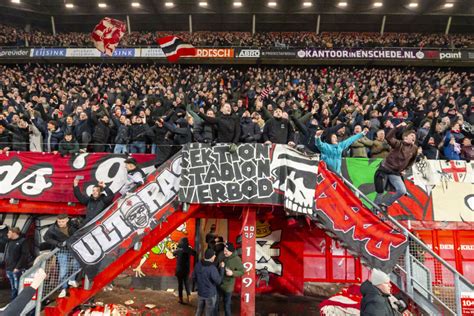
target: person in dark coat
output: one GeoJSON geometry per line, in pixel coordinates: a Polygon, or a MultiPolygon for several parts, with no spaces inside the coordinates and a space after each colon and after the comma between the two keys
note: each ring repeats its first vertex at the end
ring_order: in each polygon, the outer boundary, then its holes
{"type": "Polygon", "coordinates": [[[221,143],[238,143],[240,138],[240,121],[238,117],[232,114],[232,110],[229,103],[225,103],[221,108],[221,114],[217,117],[213,118],[205,115],[203,113],[199,113],[199,115],[205,122],[216,125],[217,133],[216,142],[221,143]]]}
{"type": "Polygon", "coordinates": [[[216,257],[214,250],[210,249],[206,249],[204,256],[204,259],[197,263],[192,275],[193,282],[197,284],[198,300],[196,316],[201,316],[203,311],[205,312],[205,316],[212,316],[214,313],[215,306],[217,299],[217,288],[221,283],[224,273],[224,269],[218,268],[213,264],[216,257]]]}
{"type": "Polygon", "coordinates": [[[104,209],[108,207],[113,200],[114,194],[109,188],[105,186],[104,182],[100,182],[93,187],[91,196],[87,196],[83,194],[78,186],[79,180],[78,178],[74,178],[74,194],[78,201],[86,206],[86,216],[84,224],[88,223],[91,220],[103,211],[104,209]],[[105,191],[105,195],[101,192],[105,191]]]}
{"type": "Polygon", "coordinates": [[[11,287],[11,297],[12,301],[18,294],[19,284],[20,278],[22,274],[28,267],[31,254],[30,250],[27,243],[25,239],[22,235],[20,229],[16,227],[10,227],[7,234],[8,241],[5,247],[4,259],[7,278],[9,279],[11,287]]]}
{"type": "Polygon", "coordinates": [[[207,249],[214,249],[215,243],[215,238],[217,237],[216,230],[216,224],[212,224],[209,231],[206,235],[205,239],[208,246],[207,249]]]}
{"type": "Polygon", "coordinates": [[[43,148],[44,152],[54,152],[58,151],[60,141],[63,139],[64,135],[63,131],[56,126],[58,125],[55,121],[51,120],[47,123],[46,127],[40,122],[38,118],[32,119],[32,123],[42,132],[43,136],[44,143],[43,148]]]}
{"type": "MultiPolygon", "coordinates": [[[[76,220],[72,220],[65,214],[59,214],[55,223],[49,227],[44,236],[45,242],[53,248],[59,247],[60,251],[56,253],[59,269],[59,280],[61,284],[65,279],[71,266],[73,267],[73,271],[76,271],[81,267],[66,245],[66,240],[75,233],[79,228],[79,224],[76,220]]],[[[64,282],[62,289],[58,297],[66,297],[68,285],[75,287],[79,286],[76,281],[71,279],[69,282],[64,282]]]]}
{"type": "Polygon", "coordinates": [[[389,299],[391,291],[391,285],[389,276],[383,272],[373,268],[370,278],[361,285],[361,292],[363,296],[360,313],[361,316],[394,316],[395,314],[389,299]]]}
{"type": "Polygon", "coordinates": [[[149,126],[143,123],[141,117],[138,116],[132,119],[132,124],[130,128],[130,153],[146,153],[146,138],[149,133],[149,126]]]}
{"type": "Polygon", "coordinates": [[[16,151],[27,151],[29,146],[29,126],[24,120],[20,119],[18,115],[14,114],[12,117],[12,123],[10,124],[5,120],[3,115],[0,115],[0,124],[5,127],[9,131],[10,131],[12,135],[11,142],[11,150],[16,151]]]}
{"type": "Polygon", "coordinates": [[[109,121],[109,117],[105,115],[99,118],[94,110],[91,115],[92,115],[92,120],[95,125],[93,135],[92,133],[93,152],[106,152],[106,148],[109,141],[110,132],[109,121]]]}
{"type": "Polygon", "coordinates": [[[179,303],[184,304],[183,299],[183,285],[187,294],[187,303],[189,303],[189,297],[191,293],[189,286],[189,280],[188,280],[190,269],[190,256],[195,256],[196,252],[189,244],[188,237],[182,237],[178,244],[178,248],[172,253],[177,258],[176,270],[175,274],[178,280],[178,285],[179,303]]]}
{"type": "Polygon", "coordinates": [[[74,139],[72,133],[70,132],[66,132],[64,139],[60,141],[59,146],[59,153],[60,153],[62,157],[68,154],[74,154],[79,153],[79,146],[78,142],[74,139]]]}
{"type": "Polygon", "coordinates": [[[291,146],[295,146],[294,139],[294,135],[293,128],[287,119],[284,119],[282,116],[283,112],[282,112],[281,108],[276,108],[273,112],[273,118],[266,121],[263,131],[263,141],[267,144],[287,144],[291,146]]]}
{"type": "Polygon", "coordinates": [[[114,149],[114,153],[124,153],[128,152],[127,145],[128,147],[129,139],[129,123],[128,125],[126,116],[122,115],[119,120],[114,116],[112,116],[112,121],[117,131],[115,137],[114,142],[115,144],[114,149]]]}
{"type": "Polygon", "coordinates": [[[250,116],[250,112],[249,111],[245,111],[242,116],[240,124],[241,131],[240,138],[241,143],[257,143],[261,142],[262,136],[262,131],[258,125],[254,122],[250,116]]]}
{"type": "MultiPolygon", "coordinates": [[[[215,124],[210,124],[196,116],[199,120],[199,122],[195,121],[193,132],[193,135],[196,142],[209,144],[213,144],[216,139],[216,128],[215,124]]],[[[215,118],[215,112],[211,109],[207,109],[206,115],[211,118],[215,118]]]]}
{"type": "Polygon", "coordinates": [[[81,112],[79,116],[79,120],[76,125],[74,129],[74,135],[80,146],[80,149],[85,150],[90,142],[92,138],[92,122],[88,117],[88,116],[85,112],[81,112]]]}

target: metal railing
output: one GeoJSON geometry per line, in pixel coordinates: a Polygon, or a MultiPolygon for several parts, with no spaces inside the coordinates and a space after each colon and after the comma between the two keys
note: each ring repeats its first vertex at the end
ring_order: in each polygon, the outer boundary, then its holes
{"type": "Polygon", "coordinates": [[[43,255],[34,265],[21,276],[20,281],[20,291],[23,289],[25,280],[33,277],[39,268],[43,268],[47,275],[47,277],[38,289],[36,300],[30,301],[25,307],[21,315],[25,315],[34,309],[36,316],[41,315],[42,303],[49,299],[57,291],[68,287],[68,282],[75,279],[82,270],[73,257],[72,253],[67,249],[56,248],[52,251],[43,255]]]}
{"type": "Polygon", "coordinates": [[[392,278],[402,291],[408,295],[414,302],[430,314],[442,315],[461,315],[461,292],[474,292],[474,287],[472,283],[447,262],[437,254],[421,240],[395,219],[388,214],[384,214],[378,206],[351,183],[343,177],[341,177],[345,184],[354,191],[357,196],[379,211],[381,216],[385,217],[388,222],[399,230],[409,238],[409,245],[407,248],[406,253],[401,256],[393,272],[392,278]]]}

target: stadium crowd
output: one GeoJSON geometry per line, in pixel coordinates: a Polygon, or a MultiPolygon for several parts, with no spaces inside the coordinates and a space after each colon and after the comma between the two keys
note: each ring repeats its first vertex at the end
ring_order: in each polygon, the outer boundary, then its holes
{"type": "Polygon", "coordinates": [[[472,94],[473,84],[469,71],[443,69],[328,67],[303,68],[291,67],[246,67],[127,65],[49,65],[26,64],[0,66],[0,100],[2,107],[0,118],[0,146],[1,150],[58,152],[64,155],[80,152],[156,153],[160,164],[182,145],[193,141],[214,144],[219,142],[238,143],[254,142],[288,144],[309,152],[319,152],[314,143],[316,131],[323,130],[322,139],[329,143],[333,133],[340,142],[365,129],[367,135],[353,143],[344,155],[354,157],[385,157],[391,149],[384,135],[404,121],[417,131],[417,141],[426,157],[430,159],[473,160],[474,151],[471,143],[474,99],[472,94]]]}
{"type": "MultiPolygon", "coordinates": [[[[454,34],[450,35],[438,34],[404,33],[386,33],[382,36],[378,33],[342,33],[324,32],[318,35],[310,32],[259,32],[253,35],[249,32],[209,32],[199,31],[191,34],[187,32],[136,32],[126,33],[121,42],[120,46],[156,46],[156,38],[173,34],[196,46],[218,46],[273,47],[281,48],[298,47],[343,48],[403,47],[470,48],[474,47],[474,39],[472,34],[454,34]]],[[[29,46],[85,47],[93,47],[90,37],[90,33],[79,33],[75,32],[54,34],[37,30],[26,32],[20,28],[0,24],[0,46],[25,46],[27,42],[29,46]]]]}

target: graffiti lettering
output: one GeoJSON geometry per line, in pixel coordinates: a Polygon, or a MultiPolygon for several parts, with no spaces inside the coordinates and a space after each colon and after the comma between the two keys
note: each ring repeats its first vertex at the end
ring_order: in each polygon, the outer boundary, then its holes
{"type": "Polygon", "coordinates": [[[53,171],[49,164],[40,164],[30,168],[22,173],[23,166],[20,161],[10,161],[5,164],[0,165],[0,195],[5,195],[20,187],[22,194],[30,196],[36,196],[52,186],[52,182],[46,177],[52,175],[53,171]]]}
{"type": "Polygon", "coordinates": [[[117,207],[109,217],[104,220],[101,224],[95,226],[92,230],[73,242],[70,247],[77,255],[83,263],[90,265],[99,262],[108,253],[117,247],[120,243],[138,230],[149,227],[152,229],[166,221],[166,219],[172,212],[168,210],[163,214],[159,214],[163,207],[169,203],[177,195],[179,184],[180,157],[171,164],[171,170],[164,170],[156,177],[154,182],[149,183],[139,191],[132,195],[116,203],[117,207]]]}

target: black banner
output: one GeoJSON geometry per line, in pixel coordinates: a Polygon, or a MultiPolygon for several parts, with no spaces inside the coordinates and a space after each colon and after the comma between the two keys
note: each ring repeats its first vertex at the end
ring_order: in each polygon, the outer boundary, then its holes
{"type": "Polygon", "coordinates": [[[84,227],[75,233],[68,241],[68,247],[83,267],[88,276],[92,278],[108,266],[138,242],[147,234],[166,221],[167,217],[177,210],[178,204],[177,198],[181,168],[181,156],[179,152],[149,176],[144,185],[140,189],[117,200],[105,211],[84,227]]]}
{"type": "Polygon", "coordinates": [[[3,48],[1,49],[0,50],[0,58],[29,58],[30,56],[30,49],[26,48],[3,48]]]}
{"type": "Polygon", "coordinates": [[[314,205],[314,192],[319,158],[315,156],[311,157],[306,156],[286,145],[243,144],[238,146],[236,152],[229,152],[229,145],[217,145],[213,147],[202,144],[188,144],[182,151],[183,162],[180,185],[179,198],[180,202],[208,204],[214,203],[251,204],[283,205],[290,211],[306,214],[312,214],[314,205]]]}

